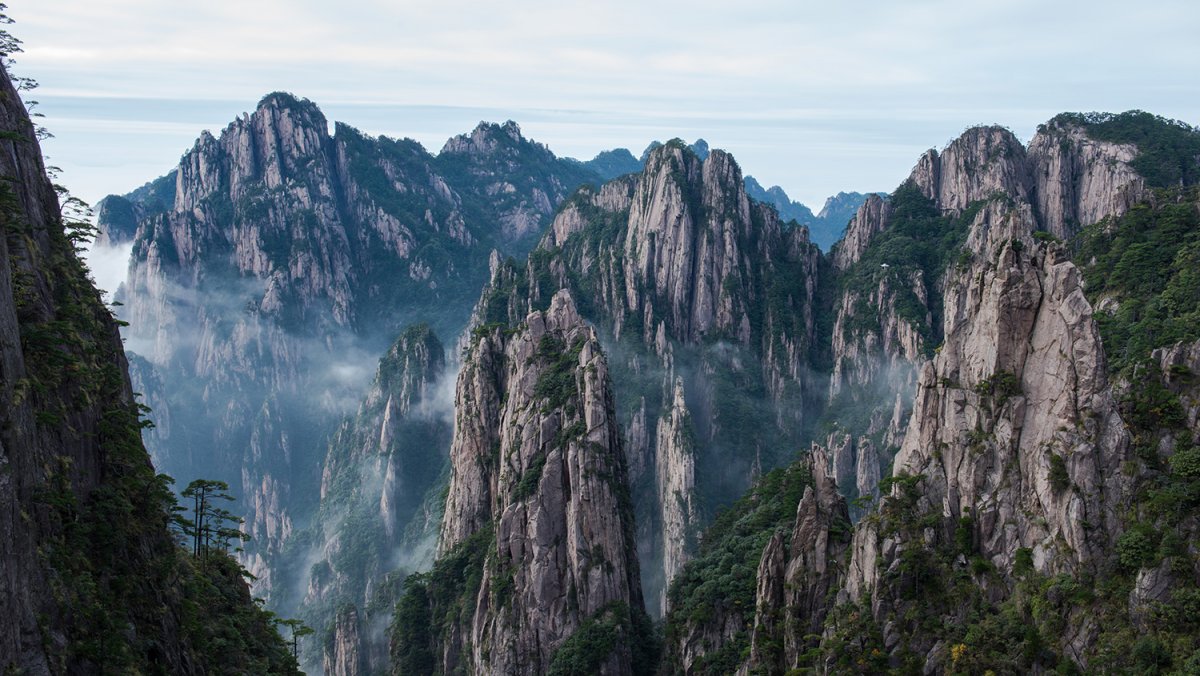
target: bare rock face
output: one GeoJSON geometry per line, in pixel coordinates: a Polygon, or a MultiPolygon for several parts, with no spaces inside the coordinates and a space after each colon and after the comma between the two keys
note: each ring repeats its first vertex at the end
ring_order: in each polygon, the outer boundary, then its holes
{"type": "Polygon", "coordinates": [[[830,606],[828,598],[837,588],[841,573],[839,566],[849,544],[849,514],[832,475],[827,474],[828,458],[825,450],[815,446],[807,459],[814,479],[814,486],[806,488],[798,507],[792,533],[786,544],[782,534],[777,534],[765,548],[759,568],[755,618],[750,659],[742,666],[743,672],[781,673],[800,667],[803,653],[817,646],[830,606]]]}
{"type": "Polygon", "coordinates": [[[1029,551],[1034,569],[1049,575],[1099,569],[1110,547],[1109,534],[1120,532],[1117,507],[1129,488],[1121,467],[1128,455],[1129,440],[1107,379],[1105,358],[1091,307],[1080,288],[1080,273],[1056,244],[1034,244],[1031,209],[996,202],[978,212],[967,241],[976,253],[972,266],[950,274],[946,284],[944,344],[935,358],[922,366],[909,427],[894,464],[893,478],[915,478],[918,491],[902,499],[897,488],[887,500],[914,499],[914,514],[931,514],[939,524],[913,541],[902,532],[882,532],[877,522],[863,523],[855,534],[843,597],[853,601],[867,596],[888,645],[899,635],[887,631],[898,607],[881,581],[905,550],[951,540],[956,526],[970,525],[969,538],[982,556],[1004,575],[1012,575],[1018,549],[1029,551]]]}
{"type": "MultiPolygon", "coordinates": [[[[588,618],[600,618],[617,605],[640,613],[642,604],[623,449],[608,378],[608,369],[594,331],[579,317],[569,292],[559,291],[546,311],[531,313],[513,334],[497,328],[477,337],[467,354],[459,382],[451,477],[440,549],[447,552],[490,523],[485,575],[462,633],[466,638],[461,666],[478,673],[546,673],[557,651],[588,618]]],[[[630,673],[632,656],[627,632],[595,668],[600,673],[630,673]]]]}
{"type": "MultiPolygon", "coordinates": [[[[855,466],[855,493],[857,498],[878,498],[879,494],[878,484],[881,478],[879,451],[869,439],[860,439],[858,445],[855,466]]],[[[899,407],[899,398],[897,404],[897,411],[899,407]]]]}
{"type": "Polygon", "coordinates": [[[1034,193],[1025,149],[1011,132],[1001,127],[976,127],[968,130],[944,149],[940,154],[932,149],[923,155],[914,169],[911,178],[924,194],[945,211],[960,212],[974,202],[987,199],[997,194],[1003,194],[1019,202],[1029,203],[1034,193]]]}
{"type": "Polygon", "coordinates": [[[1070,239],[1083,227],[1112,216],[1116,217],[1123,214],[1146,193],[1145,182],[1129,164],[1137,156],[1137,148],[1131,145],[1092,140],[1082,127],[1066,122],[1052,122],[1041,127],[1030,143],[1029,154],[1036,188],[1037,208],[1043,229],[1064,240],[1070,239]]]}
{"type": "Polygon", "coordinates": [[[834,266],[840,270],[844,270],[859,260],[863,252],[869,244],[872,237],[885,228],[890,214],[889,202],[878,194],[871,194],[856,213],[847,227],[845,235],[831,251],[834,266]]]}
{"type": "Polygon", "coordinates": [[[627,301],[631,312],[645,312],[647,330],[664,320],[669,336],[692,343],[714,330],[729,332],[744,342],[749,340],[749,323],[745,307],[734,305],[735,297],[721,292],[723,283],[746,289],[748,282],[739,244],[749,238],[750,206],[737,166],[727,154],[716,150],[706,162],[678,145],[667,145],[651,154],[631,205],[625,243],[627,261],[625,271],[627,301]]]}
{"type": "Polygon", "coordinates": [[[358,611],[352,607],[347,607],[337,614],[331,645],[326,647],[323,666],[323,670],[326,676],[357,676],[364,673],[370,673],[364,670],[364,662],[359,652],[360,648],[359,622],[358,611]]]}
{"type": "MultiPolygon", "coordinates": [[[[690,558],[689,535],[697,528],[698,516],[695,500],[695,482],[694,433],[684,395],[682,381],[677,379],[670,413],[659,420],[656,448],[657,455],[655,471],[662,529],[662,546],[666,579],[671,581],[690,558]]],[[[663,614],[666,610],[665,587],[660,601],[663,614]]]]}
{"type": "MultiPolygon", "coordinates": [[[[581,275],[596,278],[595,301],[602,307],[618,338],[630,321],[640,327],[643,341],[651,347],[672,339],[689,345],[722,336],[746,346],[763,340],[763,349],[774,349],[771,361],[783,381],[799,370],[799,360],[811,339],[811,304],[819,252],[808,243],[805,229],[784,230],[774,210],[749,202],[738,166],[729,154],[715,149],[703,161],[681,143],[671,142],[650,152],[644,173],[615,179],[596,192],[584,189],[562,208],[541,248],[564,248],[564,264],[581,275]],[[764,320],[769,324],[756,326],[748,311],[764,302],[764,281],[774,276],[776,266],[795,265],[806,284],[790,290],[795,317],[776,314],[764,320]],[[615,251],[610,240],[584,236],[572,245],[571,237],[602,224],[611,224],[623,241],[615,251]],[[783,335],[780,343],[766,344],[770,334],[783,335]],[[789,324],[794,319],[800,322],[799,330],[789,324]]],[[[556,281],[567,282],[563,274],[556,281]]]]}

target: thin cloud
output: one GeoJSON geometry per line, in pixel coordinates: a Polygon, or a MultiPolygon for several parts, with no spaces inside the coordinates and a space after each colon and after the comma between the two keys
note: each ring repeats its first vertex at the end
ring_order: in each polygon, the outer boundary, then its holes
{"type": "MultiPolygon", "coordinates": [[[[59,101],[42,100],[52,132],[57,120],[70,127],[52,146],[66,182],[82,194],[113,186],[118,176],[89,173],[109,144],[83,135],[104,131],[84,109],[104,97],[242,101],[237,111],[249,109],[265,92],[284,89],[315,100],[329,116],[372,131],[416,138],[432,149],[474,125],[472,110],[496,120],[510,118],[561,155],[588,157],[615,144],[638,150],[651,138],[701,137],[736,154],[747,173],[771,179],[814,206],[837,190],[887,190],[899,183],[915,158],[895,159],[896,148],[937,146],[971,124],[999,121],[1028,139],[1036,125],[1061,110],[1123,110],[1136,107],[1195,122],[1200,93],[1189,85],[1200,65],[1192,29],[1200,22],[1200,4],[1170,0],[1093,2],[1087,10],[1028,0],[993,3],[929,0],[909,2],[798,3],[768,0],[641,3],[625,0],[589,6],[540,0],[489,5],[464,0],[393,3],[376,0],[340,3],[218,0],[182,8],[150,0],[12,2],[16,33],[27,44],[16,71],[40,80],[59,101]],[[405,105],[386,121],[356,104],[405,105]],[[464,113],[433,116],[430,109],[464,113]]],[[[126,129],[112,128],[134,157],[159,157],[164,173],[204,125],[184,134],[164,125],[193,119],[164,109],[151,115],[128,111],[126,129]]],[[[139,185],[153,176],[129,173],[118,192],[139,185]]]]}

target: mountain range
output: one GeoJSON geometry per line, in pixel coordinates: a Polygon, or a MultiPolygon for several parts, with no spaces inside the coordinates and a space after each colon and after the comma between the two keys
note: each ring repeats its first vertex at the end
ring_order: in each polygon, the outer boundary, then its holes
{"type": "Polygon", "coordinates": [[[482,124],[431,154],[414,141],[375,137],[327,120],[311,101],[275,92],[216,136],[203,133],[174,170],[134,191],[98,204],[98,240],[132,247],[127,279],[114,295],[123,341],[70,246],[74,226],[63,222],[14,90],[8,100],[6,249],[5,432],[5,569],[17,573],[1,591],[11,624],[0,663],[41,672],[101,671],[109,654],[125,669],[165,663],[176,674],[223,671],[210,652],[235,625],[242,640],[221,659],[254,660],[254,672],[286,673],[292,656],[238,574],[243,566],[269,609],[312,626],[299,663],[328,674],[523,673],[1180,672],[1200,666],[1196,605],[1200,596],[1200,275],[1200,131],[1147,113],[1058,115],[1024,145],[1004,127],[972,127],[943,149],[926,151],[892,193],[839,193],[817,214],[745,175],[733,156],[702,141],[652,143],[640,157],[620,148],[583,162],[558,157],[510,123],[482,124]],[[244,516],[245,551],[194,560],[170,544],[190,532],[162,475],[226,482],[244,516]],[[217,595],[227,600],[212,620],[197,619],[194,608],[217,595]],[[154,428],[141,429],[134,393],[150,408],[154,428]],[[121,603],[121,593],[156,601],[146,608],[121,603]]]}

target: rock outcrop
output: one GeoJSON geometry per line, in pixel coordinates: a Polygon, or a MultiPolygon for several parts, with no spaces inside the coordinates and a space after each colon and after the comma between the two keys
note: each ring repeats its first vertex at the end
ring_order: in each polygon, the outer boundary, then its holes
{"type": "MultiPolygon", "coordinates": [[[[1014,576],[1019,552],[1027,552],[1032,569],[1048,576],[1099,571],[1121,528],[1118,507],[1128,495],[1129,479],[1120,469],[1128,457],[1129,439],[1106,375],[1105,357],[1091,307],[1081,291],[1079,271],[1059,246],[1032,239],[1035,224],[1030,207],[993,201],[976,215],[967,240],[976,262],[949,275],[945,285],[944,343],[936,357],[921,368],[910,424],[892,470],[894,479],[913,479],[915,488],[895,488],[885,499],[884,512],[906,504],[902,525],[864,524],[856,533],[843,594],[850,602],[867,599],[886,646],[895,646],[904,630],[899,618],[913,604],[895,570],[914,548],[967,546],[1003,576],[1014,576]],[[933,527],[913,530],[910,523],[926,514],[933,527]]],[[[942,663],[933,638],[909,633],[904,641],[932,664],[942,663]]]]}
{"type": "Polygon", "coordinates": [[[322,667],[325,676],[356,676],[367,673],[377,673],[379,669],[371,670],[365,666],[365,661],[360,653],[362,647],[358,611],[355,607],[345,607],[337,613],[331,639],[327,643],[322,667]]]}
{"type": "MultiPolygon", "coordinates": [[[[669,414],[660,418],[657,431],[655,472],[661,524],[661,546],[663,554],[663,570],[667,581],[673,579],[690,557],[692,547],[689,541],[694,540],[699,521],[695,490],[695,464],[694,431],[685,399],[681,380],[677,380],[669,414]]],[[[665,587],[660,602],[662,614],[666,612],[665,587]]]]}
{"type": "Polygon", "coordinates": [[[919,187],[923,194],[944,211],[960,213],[973,203],[990,198],[999,194],[1021,203],[1030,203],[1033,191],[1026,150],[1012,132],[1002,127],[975,127],[966,131],[940,153],[930,150],[921,157],[911,175],[911,180],[919,187]]]}
{"type": "Polygon", "coordinates": [[[848,224],[844,235],[830,252],[834,266],[840,270],[844,270],[858,261],[869,244],[873,236],[885,228],[890,215],[889,202],[885,197],[873,194],[869,196],[856,212],[848,224]]]}
{"type": "Polygon", "coordinates": [[[139,357],[139,381],[164,387],[152,389],[152,405],[171,415],[169,425],[146,437],[155,458],[166,471],[183,478],[214,474],[236,486],[249,510],[246,529],[253,538],[244,560],[259,579],[257,589],[288,612],[296,601],[277,597],[273,576],[286,540],[314,515],[322,475],[313,471],[327,455],[324,441],[367,389],[371,365],[406,325],[424,320],[445,339],[457,335],[468,319],[470,305],[486,278],[489,251],[523,252],[568,191],[594,176],[574,162],[558,159],[543,146],[524,138],[515,124],[481,124],[471,135],[452,139],[436,158],[414,141],[369,137],[342,123],[330,134],[328,121],[312,102],[277,92],[215,136],[205,132],[170,175],[126,196],[105,199],[100,229],[116,242],[136,223],[129,276],[120,295],[128,350],[139,357]]]}
{"type": "Polygon", "coordinates": [[[1036,208],[1042,228],[1061,239],[1068,240],[1076,235],[1083,226],[1098,222],[1107,217],[1122,215],[1146,194],[1145,182],[1130,165],[1138,153],[1136,146],[1093,140],[1080,125],[1056,119],[1040,127],[1029,146],[1029,154],[1036,194],[1036,208]]]}
{"type": "Polygon", "coordinates": [[[804,653],[818,646],[830,608],[828,597],[835,592],[842,573],[839,569],[849,544],[849,516],[846,503],[831,475],[827,474],[828,461],[824,449],[814,446],[807,460],[814,484],[806,488],[799,504],[790,537],[777,532],[764,550],[757,574],[758,586],[750,658],[741,669],[743,673],[757,672],[780,673],[799,668],[804,653]]]}
{"type": "Polygon", "coordinates": [[[581,659],[570,646],[572,635],[587,625],[615,621],[620,627],[605,654],[590,656],[589,670],[598,673],[631,673],[635,641],[630,615],[643,613],[625,458],[606,365],[596,333],[581,319],[567,290],[556,293],[545,311],[532,312],[514,331],[497,328],[477,332],[459,377],[451,477],[439,550],[449,554],[471,542],[475,533],[486,533],[483,579],[476,594],[466,600],[468,610],[458,638],[442,643],[443,668],[485,673],[547,673],[556,660],[581,659]]]}

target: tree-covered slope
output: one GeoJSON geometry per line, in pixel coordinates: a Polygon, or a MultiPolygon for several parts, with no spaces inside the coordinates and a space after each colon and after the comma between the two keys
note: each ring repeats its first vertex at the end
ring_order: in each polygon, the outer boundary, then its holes
{"type": "Polygon", "coordinates": [[[116,322],[101,300],[77,254],[91,227],[86,222],[63,217],[56,192],[46,176],[34,128],[6,71],[0,71],[0,229],[0,503],[0,667],[7,673],[290,673],[296,666],[269,614],[252,602],[239,565],[223,553],[199,563],[179,548],[168,528],[175,503],[167,477],[155,473],[139,436],[145,424],[131,390],[116,322]]]}

